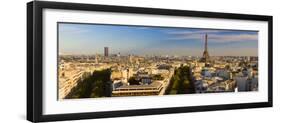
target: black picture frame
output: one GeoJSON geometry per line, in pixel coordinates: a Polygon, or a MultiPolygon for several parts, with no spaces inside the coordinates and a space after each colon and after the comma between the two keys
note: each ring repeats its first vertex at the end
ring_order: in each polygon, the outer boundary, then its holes
{"type": "Polygon", "coordinates": [[[207,111],[219,110],[240,109],[250,108],[269,107],[273,106],[272,84],[273,84],[272,80],[273,76],[272,70],[273,66],[273,38],[273,16],[256,15],[240,14],[226,13],[208,12],[194,11],[178,10],[164,9],[148,8],[132,7],[118,6],[100,5],[86,4],[74,3],[52,2],[38,1],[34,1],[27,3],[27,120],[33,122],[56,121],[71,120],[86,119],[129,116],[162,114],[207,111]],[[183,16],[193,17],[216,18],[231,19],[264,21],[268,22],[268,101],[264,102],[235,104],[213,105],[201,106],[181,107],[169,108],[147,109],[134,110],[118,111],[96,112],[87,113],[83,112],[79,113],[69,114],[45,115],[42,113],[43,109],[43,105],[42,100],[43,100],[42,89],[43,89],[42,80],[43,69],[42,65],[42,53],[43,53],[42,49],[43,45],[42,40],[42,20],[43,14],[42,10],[46,8],[55,9],[75,10],[96,11],[106,12],[129,13],[156,15],[183,16]]]}

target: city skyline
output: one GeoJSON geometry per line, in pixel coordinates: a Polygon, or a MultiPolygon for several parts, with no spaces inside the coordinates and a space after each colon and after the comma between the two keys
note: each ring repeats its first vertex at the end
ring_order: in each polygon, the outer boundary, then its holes
{"type": "Polygon", "coordinates": [[[59,31],[60,49],[71,52],[81,54],[79,55],[63,55],[60,51],[58,72],[59,78],[59,99],[99,98],[106,97],[139,96],[164,95],[184,94],[205,93],[239,92],[250,91],[258,91],[258,56],[252,56],[257,54],[258,32],[250,31],[218,30],[185,28],[143,27],[137,26],[105,25],[71,24],[59,24],[59,31]],[[95,54],[95,57],[83,57],[86,54],[95,54]],[[172,56],[200,56],[198,57],[169,57],[172,56]],[[146,55],[153,56],[157,56],[170,55],[164,57],[146,57],[146,55]],[[213,57],[219,55],[225,56],[213,57]],[[251,57],[242,57],[248,55],[251,57]]]}
{"type": "Polygon", "coordinates": [[[187,56],[201,56],[204,48],[204,38],[205,34],[208,34],[208,50],[211,56],[258,56],[258,31],[225,30],[205,29],[192,28],[162,27],[134,26],[114,25],[81,24],[59,23],[59,54],[84,55],[103,54],[104,50],[103,47],[109,47],[109,54],[118,54],[127,55],[131,54],[138,55],[154,55],[187,56]]]}

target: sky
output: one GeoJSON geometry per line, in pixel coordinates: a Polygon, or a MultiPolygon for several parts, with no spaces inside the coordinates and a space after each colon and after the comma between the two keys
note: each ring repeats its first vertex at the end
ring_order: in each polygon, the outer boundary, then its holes
{"type": "Polygon", "coordinates": [[[77,55],[86,54],[104,54],[104,47],[109,47],[109,54],[115,54],[119,53],[122,55],[127,55],[131,54],[136,55],[154,55],[187,56],[202,56],[204,48],[205,34],[208,34],[208,51],[211,56],[258,56],[258,31],[234,30],[203,29],[197,28],[161,27],[143,26],[113,25],[91,24],[65,23],[59,23],[58,35],[59,49],[59,54],[73,54],[77,55]]]}

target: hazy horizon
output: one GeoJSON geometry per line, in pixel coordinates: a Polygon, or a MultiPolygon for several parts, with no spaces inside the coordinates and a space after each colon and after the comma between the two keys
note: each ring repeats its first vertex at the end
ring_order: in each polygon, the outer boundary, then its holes
{"type": "Polygon", "coordinates": [[[172,28],[162,27],[136,26],[112,25],[90,24],[81,24],[59,23],[59,39],[59,54],[86,55],[103,54],[104,50],[104,47],[109,47],[109,54],[116,54],[127,55],[132,54],[142,56],[148,55],[163,56],[167,55],[172,56],[202,56],[204,46],[205,34],[208,33],[208,51],[211,56],[258,56],[258,31],[225,30],[208,29],[190,28],[180,28],[176,27],[172,28]]]}

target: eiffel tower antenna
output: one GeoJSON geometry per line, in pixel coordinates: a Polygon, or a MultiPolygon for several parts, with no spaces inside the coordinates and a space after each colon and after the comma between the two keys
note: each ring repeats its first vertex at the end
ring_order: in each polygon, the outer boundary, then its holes
{"type": "Polygon", "coordinates": [[[207,53],[207,48],[208,44],[207,46],[208,39],[208,36],[209,35],[205,34],[205,50],[207,53]]]}

